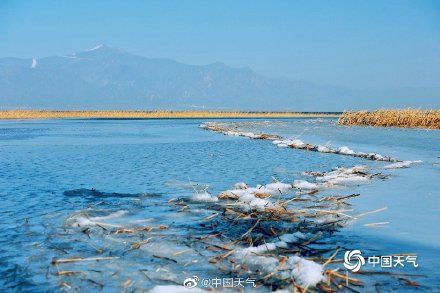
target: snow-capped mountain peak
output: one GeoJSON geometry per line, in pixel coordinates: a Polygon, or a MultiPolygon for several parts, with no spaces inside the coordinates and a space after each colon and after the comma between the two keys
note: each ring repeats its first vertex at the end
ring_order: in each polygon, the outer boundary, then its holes
{"type": "Polygon", "coordinates": [[[102,44],[98,44],[100,45],[97,45],[91,48],[84,50],[87,51],[93,51],[98,50],[104,47],[106,45],[102,44]]]}

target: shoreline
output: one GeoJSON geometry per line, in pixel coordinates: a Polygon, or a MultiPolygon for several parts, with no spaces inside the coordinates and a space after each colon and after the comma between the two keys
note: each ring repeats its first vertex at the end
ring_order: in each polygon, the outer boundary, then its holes
{"type": "Polygon", "coordinates": [[[209,119],[220,118],[337,118],[343,113],[339,112],[299,112],[277,111],[207,111],[163,110],[141,111],[132,111],[128,110],[124,111],[114,110],[110,111],[102,110],[90,111],[86,110],[82,111],[78,111],[74,110],[70,111],[46,110],[0,110],[0,120],[21,119],[65,119],[74,118],[97,119],[177,119],[181,118],[190,119],[211,118],[209,119]]]}

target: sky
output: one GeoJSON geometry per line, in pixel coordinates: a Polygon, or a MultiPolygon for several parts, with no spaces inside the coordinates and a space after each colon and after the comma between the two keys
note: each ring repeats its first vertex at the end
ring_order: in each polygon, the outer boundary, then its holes
{"type": "Polygon", "coordinates": [[[101,43],[148,57],[170,58],[188,64],[205,64],[220,62],[236,67],[249,67],[260,73],[270,77],[282,77],[325,85],[366,88],[440,87],[440,1],[359,1],[355,0],[341,1],[173,1],[45,1],[17,1],[1,0],[0,5],[0,57],[40,57],[78,52],[101,43]]]}

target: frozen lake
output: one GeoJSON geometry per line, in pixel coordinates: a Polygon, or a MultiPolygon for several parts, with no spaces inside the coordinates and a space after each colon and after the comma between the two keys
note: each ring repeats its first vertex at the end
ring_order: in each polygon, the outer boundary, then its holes
{"type": "MultiPolygon", "coordinates": [[[[245,182],[251,186],[268,183],[274,178],[285,183],[307,178],[301,173],[308,170],[329,171],[335,167],[369,166],[372,172],[390,175],[386,180],[373,180],[367,184],[357,185],[321,192],[326,195],[360,193],[350,202],[358,214],[386,207],[384,211],[366,216],[333,235],[334,242],[346,249],[359,249],[368,254],[383,255],[407,253],[415,253],[418,257],[419,268],[397,268],[392,271],[423,275],[415,278],[425,290],[439,290],[440,235],[438,226],[440,222],[440,132],[414,129],[338,127],[333,119],[215,120],[219,122],[230,122],[245,130],[275,134],[288,138],[297,138],[312,144],[330,144],[335,147],[346,146],[356,151],[373,152],[406,160],[423,160],[406,169],[383,169],[388,163],[367,160],[360,158],[277,147],[268,141],[229,136],[201,129],[199,125],[207,120],[165,120],[56,120],[0,121],[0,276],[0,288],[7,290],[56,290],[60,288],[98,289],[119,290],[126,287],[148,289],[155,285],[172,283],[187,275],[224,275],[217,268],[210,265],[202,255],[193,263],[194,258],[188,255],[185,264],[174,271],[176,265],[167,259],[171,251],[185,251],[185,244],[204,231],[210,234],[212,227],[201,226],[199,219],[210,215],[211,211],[201,204],[190,214],[177,213],[170,200],[175,198],[188,199],[194,193],[193,188],[205,188],[215,196],[238,182],[245,182]],[[126,247],[132,245],[129,238],[119,239],[105,234],[96,236],[88,230],[78,231],[72,230],[69,220],[83,210],[103,219],[112,213],[119,212],[132,221],[149,223],[153,226],[165,225],[174,228],[164,235],[177,240],[168,248],[159,242],[144,253],[153,253],[153,258],[145,256],[140,249],[127,252],[126,247]],[[93,257],[97,256],[118,257],[92,265],[84,263],[55,268],[51,264],[52,258],[81,257],[93,257]],[[160,275],[163,262],[169,262],[167,269],[168,279],[162,282],[152,275],[145,277],[144,269],[160,275]],[[82,272],[74,275],[59,275],[60,271],[82,272]],[[368,223],[387,222],[379,227],[370,227],[368,223]]],[[[397,285],[384,283],[385,288],[397,285]]]]}

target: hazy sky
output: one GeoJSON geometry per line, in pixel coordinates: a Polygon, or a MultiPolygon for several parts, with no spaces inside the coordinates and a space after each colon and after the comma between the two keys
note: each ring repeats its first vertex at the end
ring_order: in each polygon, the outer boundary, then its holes
{"type": "Polygon", "coordinates": [[[237,1],[43,1],[15,1],[1,0],[0,5],[0,56],[35,57],[65,54],[89,48],[102,43],[149,57],[164,57],[191,64],[204,64],[220,61],[235,67],[249,66],[258,72],[273,77],[286,77],[293,80],[304,80],[329,85],[379,88],[413,86],[440,86],[440,1],[237,1]]]}

